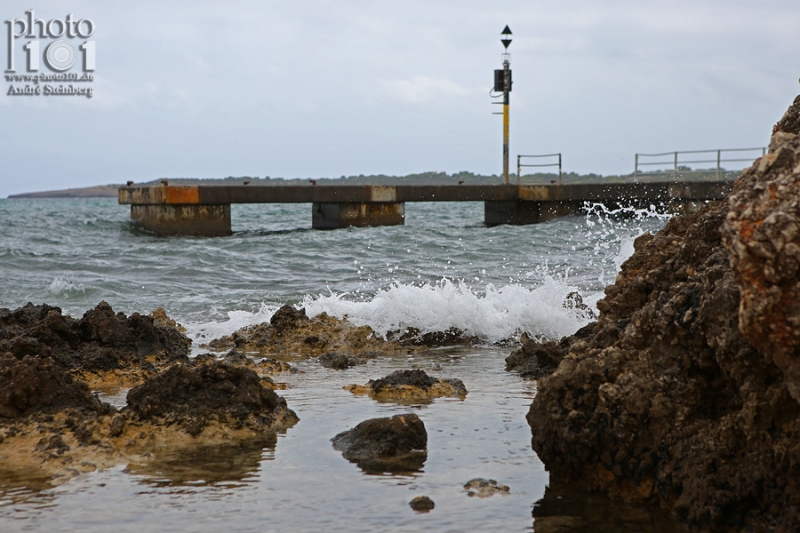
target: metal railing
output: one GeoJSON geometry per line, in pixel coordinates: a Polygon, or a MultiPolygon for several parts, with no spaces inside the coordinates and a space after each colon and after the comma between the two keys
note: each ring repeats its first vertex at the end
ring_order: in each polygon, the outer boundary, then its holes
{"type": "Polygon", "coordinates": [[[561,184],[562,178],[562,153],[553,153],[555,154],[531,155],[517,155],[517,168],[518,184],[520,183],[521,175],[521,168],[526,167],[534,167],[538,168],[547,167],[558,167],[558,183],[561,184]],[[521,158],[546,158],[549,157],[558,157],[558,163],[536,164],[521,164],[521,158]]]}
{"type": "Polygon", "coordinates": [[[754,157],[740,158],[723,158],[723,154],[727,152],[751,152],[760,151],[762,156],[767,152],[765,147],[752,148],[723,149],[709,150],[679,151],[654,154],[635,154],[635,168],[633,176],[635,181],[640,176],[652,176],[668,174],[672,174],[673,179],[677,181],[678,175],[706,173],[714,169],[700,170],[691,170],[685,165],[703,163],[716,163],[716,179],[720,180],[722,171],[722,163],[739,162],[751,162],[754,157]],[[716,159],[704,159],[702,155],[694,155],[702,159],[681,160],[680,154],[716,154],[716,159]],[[639,169],[643,166],[672,166],[672,170],[656,170],[649,172],[643,172],[639,169]],[[640,158],[661,158],[661,161],[640,162],[640,158]],[[672,159],[663,160],[668,157],[672,159]]]}

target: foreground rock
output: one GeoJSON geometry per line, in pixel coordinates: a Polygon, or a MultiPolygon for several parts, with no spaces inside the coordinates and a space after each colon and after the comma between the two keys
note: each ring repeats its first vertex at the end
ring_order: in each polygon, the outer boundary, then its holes
{"type": "Polygon", "coordinates": [[[363,354],[379,353],[386,354],[409,353],[414,350],[394,341],[388,341],[378,338],[369,326],[356,327],[343,320],[322,313],[311,318],[307,317],[304,309],[298,310],[291,306],[287,305],[282,307],[271,317],[270,322],[246,327],[239,330],[228,336],[213,340],[207,344],[209,349],[223,351],[235,348],[244,352],[275,355],[318,356],[330,352],[346,356],[367,357],[363,354]]]}
{"type": "Polygon", "coordinates": [[[79,473],[130,462],[144,463],[157,459],[161,454],[187,447],[210,446],[243,442],[275,442],[275,432],[292,426],[298,418],[272,390],[263,386],[258,375],[252,370],[219,362],[195,366],[180,363],[128,392],[128,407],[118,410],[95,399],[85,383],[77,382],[68,372],[48,358],[25,357],[21,360],[7,354],[0,358],[0,464],[28,476],[35,472],[54,477],[57,483],[79,473]]]}
{"type": "Polygon", "coordinates": [[[289,427],[299,419],[286,405],[286,401],[269,388],[263,386],[259,377],[253,370],[220,362],[194,367],[184,365],[176,366],[130,390],[127,396],[128,406],[124,411],[127,416],[126,423],[137,424],[141,422],[163,426],[177,426],[191,436],[196,437],[209,427],[220,426],[234,430],[244,430],[256,434],[289,427]]]}
{"type": "Polygon", "coordinates": [[[417,369],[413,370],[401,370],[393,372],[385,377],[370,381],[365,385],[350,384],[343,389],[358,395],[368,395],[372,398],[380,401],[415,400],[422,400],[440,397],[455,397],[464,398],[468,392],[461,380],[457,379],[446,379],[434,378],[426,374],[423,370],[417,369]]]}
{"type": "Polygon", "coordinates": [[[60,308],[45,304],[36,306],[29,304],[16,310],[0,309],[0,354],[6,353],[20,360],[27,356],[51,360],[61,368],[72,373],[93,387],[120,385],[130,386],[141,382],[145,377],[154,375],[158,369],[187,359],[191,341],[175,327],[168,325],[166,314],[158,313],[156,318],[135,313],[128,317],[121,313],[117,313],[105,302],[101,302],[97,307],[86,312],[80,320],[63,315],[60,308]]]}
{"type": "Polygon", "coordinates": [[[800,531],[800,420],[798,355],[800,344],[800,312],[797,274],[800,265],[800,139],[795,134],[800,110],[796,100],[794,115],[782,118],[767,154],[743,174],[726,202],[704,208],[697,215],[673,218],[659,234],[638,237],[634,252],[597,306],[601,313],[592,335],[574,343],[554,374],[539,381],[537,396],[528,414],[533,446],[555,479],[573,480],[630,500],[660,503],[693,529],[715,531],[800,531]]]}
{"type": "Polygon", "coordinates": [[[354,428],[336,435],[332,440],[334,449],[341,451],[344,457],[369,473],[394,472],[412,472],[421,469],[427,457],[427,433],[423,423],[416,414],[403,414],[387,418],[370,419],[360,423],[354,428]]]}

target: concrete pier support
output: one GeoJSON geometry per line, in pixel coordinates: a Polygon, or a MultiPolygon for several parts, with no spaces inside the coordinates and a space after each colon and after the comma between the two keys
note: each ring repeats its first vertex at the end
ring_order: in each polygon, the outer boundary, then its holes
{"type": "Polygon", "coordinates": [[[542,201],[511,200],[507,201],[485,201],[485,224],[490,227],[503,224],[514,225],[521,225],[534,224],[577,213],[581,210],[582,202],[566,201],[542,201]]]}
{"type": "Polygon", "coordinates": [[[394,225],[403,225],[405,216],[405,202],[314,202],[312,206],[312,228],[317,229],[337,229],[351,226],[360,227],[394,225]]]}
{"type": "Polygon", "coordinates": [[[216,205],[168,204],[156,205],[152,204],[144,205],[131,205],[131,218],[139,223],[146,229],[162,235],[231,236],[231,213],[230,204],[216,205]]]}

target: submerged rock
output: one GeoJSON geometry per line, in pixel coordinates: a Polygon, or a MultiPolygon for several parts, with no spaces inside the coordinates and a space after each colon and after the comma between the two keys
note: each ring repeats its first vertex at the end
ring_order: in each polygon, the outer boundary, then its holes
{"type": "Polygon", "coordinates": [[[468,496],[473,497],[486,498],[498,494],[508,494],[510,490],[508,486],[500,484],[495,480],[491,479],[488,480],[483,478],[475,478],[464,484],[464,489],[468,496]]]}
{"type": "Polygon", "coordinates": [[[468,393],[461,379],[443,379],[431,377],[421,369],[396,371],[382,378],[371,380],[365,385],[350,384],[343,389],[355,394],[366,395],[379,400],[401,400],[430,399],[439,397],[452,396],[463,398],[468,393]]]}
{"type": "Polygon", "coordinates": [[[393,472],[416,471],[422,467],[426,459],[427,434],[424,424],[414,413],[397,415],[390,418],[377,418],[363,421],[352,429],[338,434],[331,439],[334,449],[341,451],[344,457],[368,472],[393,472]]]}
{"type": "Polygon", "coordinates": [[[435,505],[434,501],[427,496],[422,496],[414,497],[409,503],[410,507],[415,511],[422,513],[426,513],[434,509],[435,505]]]}
{"type": "Polygon", "coordinates": [[[798,271],[800,259],[800,141],[796,134],[800,106],[794,105],[772,139],[769,153],[744,172],[726,201],[708,205],[695,215],[672,218],[657,235],[645,234],[634,241],[635,251],[597,305],[601,315],[590,337],[575,341],[554,374],[539,381],[537,395],[528,415],[534,448],[555,480],[572,480],[629,500],[659,503],[695,529],[714,531],[800,531],[800,365],[800,317],[798,271]]]}
{"type": "Polygon", "coordinates": [[[355,366],[364,364],[366,361],[360,358],[347,356],[343,354],[334,352],[327,352],[319,357],[318,360],[323,367],[342,370],[355,366]]]}

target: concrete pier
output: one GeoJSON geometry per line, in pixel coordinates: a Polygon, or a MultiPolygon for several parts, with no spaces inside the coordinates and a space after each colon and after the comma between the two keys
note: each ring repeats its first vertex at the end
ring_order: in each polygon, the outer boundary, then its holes
{"type": "Polygon", "coordinates": [[[521,225],[539,223],[580,212],[585,206],[597,203],[613,208],[625,206],[644,207],[651,205],[671,210],[701,205],[705,202],[723,199],[732,188],[733,181],[704,182],[612,183],[533,185],[401,185],[391,186],[363,185],[227,186],[128,186],[119,188],[119,204],[131,204],[131,217],[141,222],[146,229],[162,235],[227,235],[231,233],[230,205],[234,203],[312,203],[312,228],[333,229],[354,226],[404,225],[406,202],[481,201],[485,203],[484,222],[489,226],[504,224],[521,225]]]}
{"type": "Polygon", "coordinates": [[[220,205],[198,205],[180,204],[176,205],[167,204],[163,205],[131,205],[131,219],[140,223],[145,229],[161,235],[231,236],[231,213],[230,204],[220,205]]]}
{"type": "Polygon", "coordinates": [[[512,200],[508,201],[484,201],[485,206],[484,217],[485,224],[490,227],[504,224],[513,225],[521,225],[534,224],[577,213],[581,210],[582,202],[570,201],[537,201],[512,200]]]}
{"type": "Polygon", "coordinates": [[[312,228],[317,229],[336,229],[348,227],[360,227],[394,225],[403,225],[405,216],[405,202],[374,202],[368,203],[342,202],[340,203],[312,203],[312,228]]]}

